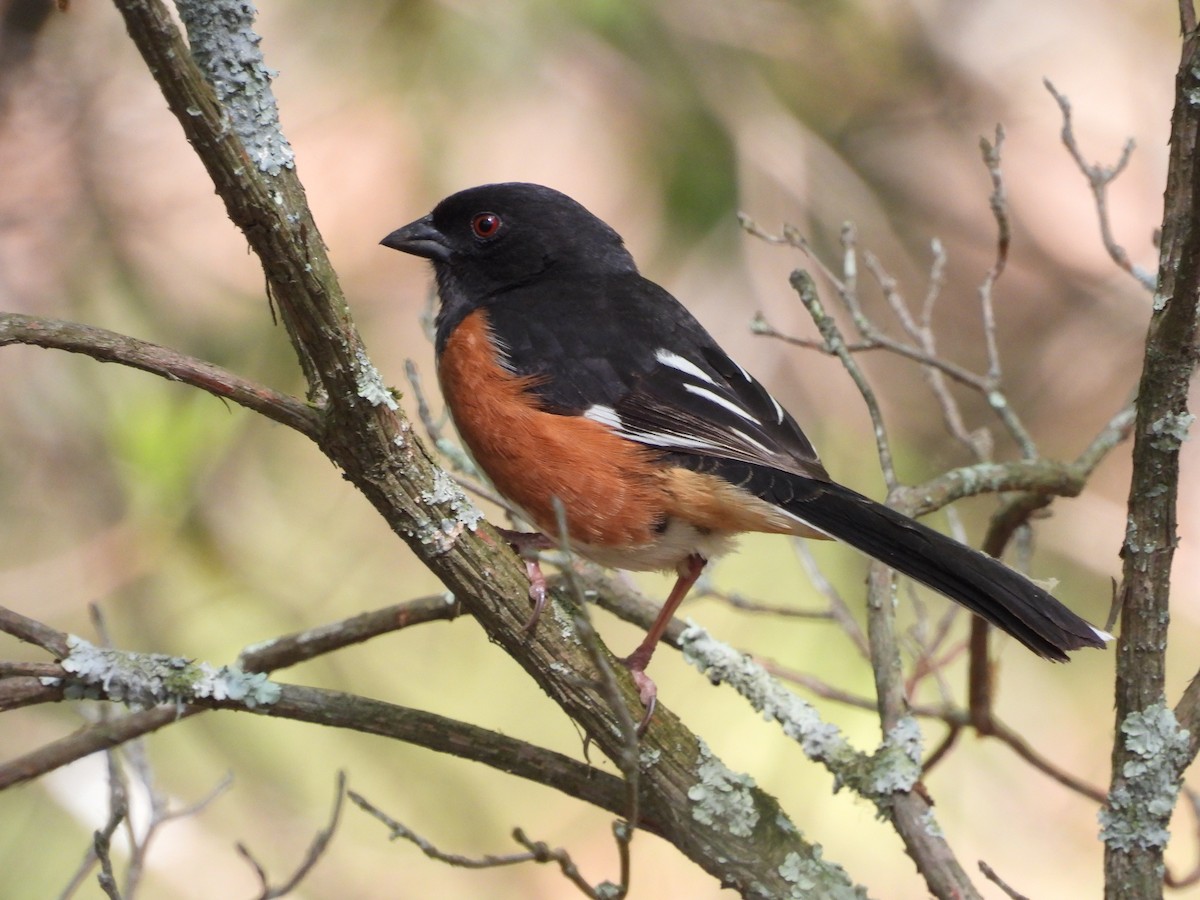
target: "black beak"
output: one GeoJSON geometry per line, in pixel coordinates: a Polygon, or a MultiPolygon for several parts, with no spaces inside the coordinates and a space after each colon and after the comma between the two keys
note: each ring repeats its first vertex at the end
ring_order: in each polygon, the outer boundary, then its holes
{"type": "Polygon", "coordinates": [[[432,223],[432,213],[392,232],[379,242],[384,246],[438,262],[448,261],[452,252],[446,238],[432,223]]]}

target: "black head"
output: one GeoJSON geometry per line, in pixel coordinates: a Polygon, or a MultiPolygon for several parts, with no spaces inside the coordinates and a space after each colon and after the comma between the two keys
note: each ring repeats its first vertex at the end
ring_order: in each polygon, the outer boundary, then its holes
{"type": "Polygon", "coordinates": [[[547,273],[561,270],[575,276],[637,270],[618,233],[565,194],[537,184],[503,183],[470,188],[447,197],[430,214],[391,233],[380,242],[385,246],[429,259],[434,263],[443,303],[449,300],[447,293],[464,294],[477,304],[547,273]]]}

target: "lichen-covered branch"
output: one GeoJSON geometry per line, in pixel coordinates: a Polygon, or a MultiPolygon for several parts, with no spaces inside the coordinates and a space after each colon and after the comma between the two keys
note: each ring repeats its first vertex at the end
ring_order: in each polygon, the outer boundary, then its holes
{"type": "Polygon", "coordinates": [[[1127,530],[1122,550],[1121,627],[1117,651],[1116,724],[1109,802],[1104,821],[1107,898],[1162,896],[1167,823],[1177,800],[1186,740],[1165,700],[1164,689],[1171,572],[1176,540],[1176,507],[1179,484],[1179,451],[1193,418],[1186,403],[1195,365],[1200,282],[1200,110],[1193,100],[1200,91],[1200,34],[1186,32],[1177,74],[1159,272],[1138,394],[1127,530]]]}

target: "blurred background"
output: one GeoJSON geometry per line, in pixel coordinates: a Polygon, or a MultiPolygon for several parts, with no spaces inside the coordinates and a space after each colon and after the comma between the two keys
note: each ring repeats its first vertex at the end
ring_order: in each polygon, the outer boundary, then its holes
{"type": "MultiPolygon", "coordinates": [[[[804,423],[833,475],[878,498],[884,492],[863,404],[838,364],[750,333],[756,311],[788,334],[814,333],[786,278],[804,258],[746,235],[736,223],[739,210],[773,232],[790,222],[838,269],[838,233],[848,220],[913,303],[927,292],[934,237],[949,253],[937,335],[945,357],[983,372],[978,286],[996,251],[979,141],[1001,123],[1014,240],[995,298],[1006,389],[1044,455],[1072,459],[1135,388],[1150,297],[1105,255],[1088,186],[1059,142],[1060,115],[1042,77],[1071,98],[1084,155],[1111,164],[1129,136],[1139,147],[1110,194],[1113,228],[1135,262],[1153,271],[1178,39],[1174,4],[1144,0],[890,0],[747,0],[410,2],[264,3],[258,27],[302,180],[372,357],[388,382],[405,391],[404,359],[413,358],[440,410],[421,314],[430,299],[428,267],[376,243],[452,191],[489,180],[536,180],[570,193],[620,231],[646,274],[676,294],[804,423]]],[[[118,646],[227,663],[250,643],[441,589],[317,450],[292,432],[184,386],[58,352],[11,346],[0,351],[0,604],[89,637],[87,603],[100,604],[118,646]]],[[[164,344],[285,391],[304,391],[283,331],[272,324],[260,273],[108,3],[76,1],[62,14],[39,2],[6,0],[0,17],[0,309],[86,322],[164,344]]],[[[618,876],[608,816],[544,789],[462,762],[367,736],[226,713],[195,717],[147,741],[158,786],[179,807],[199,800],[229,773],[234,785],[197,815],[164,826],[151,849],[143,897],[252,897],[257,880],[233,847],[242,840],[278,880],[292,870],[328,814],[337,769],[346,769],[352,787],[449,853],[509,853],[512,827],[569,850],[592,882],[618,876]]],[[[984,859],[1015,888],[1033,896],[1096,896],[1102,879],[1095,805],[1031,770],[999,743],[966,739],[927,779],[940,823],[968,871],[984,859]]],[[[281,674],[283,680],[332,687],[460,718],[580,757],[580,734],[466,618],[396,634],[281,674]]],[[[878,897],[921,898],[927,893],[892,831],[746,707],[665,651],[654,665],[661,697],[729,763],[779,798],[800,829],[878,897]]],[[[1056,668],[1001,640],[999,715],[1059,765],[1103,789],[1109,775],[1112,654],[1088,653],[1056,668]]],[[[549,866],[465,872],[429,860],[350,808],[330,849],[296,897],[575,897],[549,866]]],[[[96,757],[0,796],[0,897],[56,897],[107,817],[103,760],[96,757]]],[[[1058,596],[1097,623],[1105,620],[1124,527],[1129,447],[1106,460],[1083,497],[1058,503],[1038,528],[1032,574],[1058,580],[1058,596]]],[[[699,599],[683,612],[732,644],[866,696],[871,674],[831,623],[765,619],[699,599]]],[[[946,433],[917,367],[876,353],[862,361],[878,387],[903,479],[916,482],[971,459],[946,433]]],[[[787,540],[758,537],[715,568],[718,587],[804,609],[820,604],[787,540]]],[[[1200,561],[1190,540],[1200,523],[1189,448],[1180,510],[1170,700],[1193,673],[1200,561]]],[[[670,847],[643,833],[634,842],[633,897],[731,897],[670,847]]],[[[81,711],[66,705],[5,714],[0,753],[9,759],[79,727],[81,711]]],[[[823,569],[861,614],[865,560],[840,547],[816,548],[823,569]]],[[[867,750],[880,739],[874,715],[815,699],[823,714],[867,750]]],[[[1180,872],[1194,865],[1193,821],[1179,814],[1169,861],[1180,872]]],[[[620,654],[636,644],[638,632],[597,613],[601,635],[620,654]]],[[[967,534],[978,542],[992,501],[961,506],[967,534]]],[[[959,392],[970,428],[996,425],[975,397],[959,392]]],[[[863,303],[891,326],[880,292],[863,275],[863,303]]],[[[41,658],[0,637],[0,658],[41,658]]],[[[949,689],[962,700],[962,660],[947,671],[949,689]]],[[[652,596],[666,592],[666,578],[637,578],[652,596]]],[[[1014,459],[1013,446],[997,431],[996,458],[1014,459]]],[[[944,733],[928,723],[928,747],[944,733]]]]}

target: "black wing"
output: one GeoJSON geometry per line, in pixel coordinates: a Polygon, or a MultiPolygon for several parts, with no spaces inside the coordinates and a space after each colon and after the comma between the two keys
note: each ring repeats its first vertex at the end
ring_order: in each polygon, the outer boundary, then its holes
{"type": "Polygon", "coordinates": [[[546,279],[533,286],[511,291],[486,306],[490,325],[512,371],[535,378],[534,390],[547,411],[588,417],[632,440],[678,455],[736,460],[821,479],[828,477],[813,447],[794,420],[761,384],[728,356],[693,316],[666,291],[632,272],[567,283],[546,279]]]}

